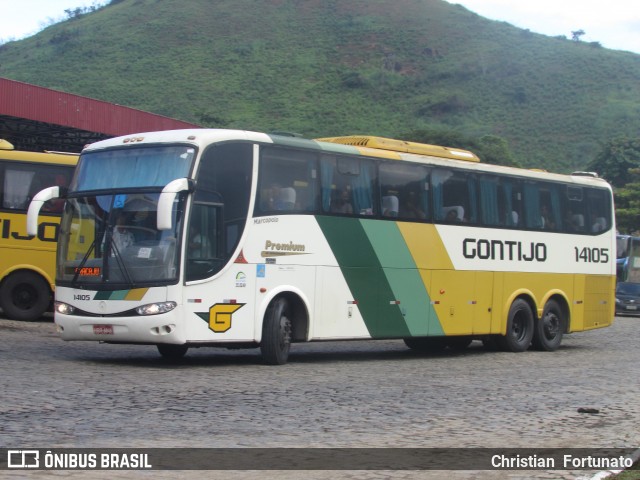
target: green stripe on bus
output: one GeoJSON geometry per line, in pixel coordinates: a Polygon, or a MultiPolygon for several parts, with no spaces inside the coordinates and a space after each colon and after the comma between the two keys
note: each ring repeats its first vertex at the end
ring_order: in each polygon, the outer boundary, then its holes
{"type": "Polygon", "coordinates": [[[395,300],[400,302],[399,307],[408,329],[413,336],[436,335],[444,335],[443,331],[429,297],[428,291],[418,270],[412,255],[396,222],[387,221],[383,222],[372,220],[362,220],[362,225],[375,252],[381,264],[388,283],[393,293],[393,297],[389,301],[395,300]]]}
{"type": "Polygon", "coordinates": [[[317,220],[336,258],[347,283],[358,305],[360,311],[369,332],[373,338],[409,337],[411,334],[405,322],[399,305],[390,303],[395,297],[392,289],[382,268],[379,258],[361,221],[352,218],[330,217],[318,216],[317,220]]]}
{"type": "Polygon", "coordinates": [[[94,297],[94,300],[123,300],[126,296],[129,290],[120,290],[118,291],[98,291],[94,297]]]}
{"type": "Polygon", "coordinates": [[[148,288],[140,288],[136,289],[127,290],[105,291],[100,291],[95,293],[94,300],[127,300],[134,301],[141,300],[144,296],[148,290],[148,288]]]}

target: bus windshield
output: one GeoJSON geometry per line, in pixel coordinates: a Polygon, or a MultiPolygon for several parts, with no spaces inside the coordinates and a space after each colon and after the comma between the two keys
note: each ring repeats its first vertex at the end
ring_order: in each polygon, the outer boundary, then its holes
{"type": "Polygon", "coordinates": [[[100,284],[108,288],[125,288],[154,283],[176,283],[178,276],[178,247],[180,229],[183,224],[182,218],[184,195],[179,195],[174,203],[172,229],[157,230],[157,207],[161,189],[174,179],[187,177],[191,170],[196,152],[195,147],[175,144],[121,148],[85,153],[81,156],[70,190],[61,225],[61,236],[58,249],[57,280],[60,284],[75,286],[100,284]]]}
{"type": "Polygon", "coordinates": [[[196,147],[177,144],[169,145],[136,146],[85,152],[82,156],[69,192],[60,230],[56,280],[58,284],[75,288],[89,288],[99,290],[112,290],[177,283],[183,265],[186,281],[199,280],[213,276],[229,262],[242,234],[248,213],[251,188],[252,148],[250,143],[214,145],[204,151],[198,169],[194,192],[182,192],[176,196],[171,209],[171,228],[158,230],[158,205],[163,188],[174,180],[192,176],[196,147]],[[181,246],[186,246],[185,259],[180,263],[181,246]],[[186,208],[187,198],[192,198],[192,207],[186,208]],[[189,219],[184,217],[187,210],[191,212],[189,219]]]}
{"type": "Polygon", "coordinates": [[[125,194],[73,197],[67,201],[62,221],[58,255],[57,282],[76,287],[83,285],[109,285],[115,289],[162,283],[176,283],[178,276],[178,245],[182,222],[184,195],[179,195],[173,205],[172,230],[157,230],[156,217],[159,193],[129,193],[125,194]]]}
{"type": "Polygon", "coordinates": [[[70,187],[70,192],[80,192],[143,187],[163,187],[171,181],[178,178],[188,177],[196,151],[193,147],[177,145],[145,147],[92,152],[83,154],[78,165],[75,177],[70,187]]]}

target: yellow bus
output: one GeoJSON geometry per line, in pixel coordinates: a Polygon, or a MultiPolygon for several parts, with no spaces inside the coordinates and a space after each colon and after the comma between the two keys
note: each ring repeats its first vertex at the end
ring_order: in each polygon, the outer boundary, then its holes
{"type": "MultiPolygon", "coordinates": [[[[465,348],[475,340],[513,352],[559,349],[564,334],[609,326],[614,319],[615,231],[612,190],[606,181],[591,175],[564,175],[484,164],[470,151],[371,137],[348,137],[311,140],[246,131],[196,129],[143,133],[101,141],[84,148],[66,197],[57,256],[55,322],[63,339],[156,345],[161,355],[175,358],[196,347],[259,347],[267,364],[285,364],[291,344],[298,342],[356,339],[400,339],[411,349],[465,348]]],[[[36,195],[29,210],[28,231],[37,232],[37,211],[44,202],[61,195],[58,188],[46,189],[36,195]]]]}
{"type": "Polygon", "coordinates": [[[11,143],[5,140],[0,140],[0,307],[5,317],[17,320],[36,320],[50,307],[54,285],[55,259],[58,232],[63,203],[60,199],[54,199],[46,203],[41,210],[41,215],[38,220],[38,229],[35,235],[26,235],[26,215],[29,204],[35,193],[49,186],[68,186],[77,162],[78,155],[40,152],[16,151],[11,143]]]}

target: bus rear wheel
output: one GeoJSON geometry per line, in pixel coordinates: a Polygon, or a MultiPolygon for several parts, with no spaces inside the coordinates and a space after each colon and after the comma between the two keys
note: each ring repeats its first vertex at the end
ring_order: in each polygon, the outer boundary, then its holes
{"type": "Polygon", "coordinates": [[[565,318],[559,305],[555,300],[551,300],[546,303],[541,319],[536,324],[533,339],[533,346],[536,350],[547,351],[554,351],[558,349],[561,343],[565,327],[565,318]]]}
{"type": "Polygon", "coordinates": [[[263,326],[262,338],[260,346],[262,357],[267,364],[276,365],[281,365],[287,362],[290,349],[292,334],[292,326],[289,305],[286,299],[281,297],[274,300],[267,310],[264,321],[263,326]]]}
{"type": "Polygon", "coordinates": [[[188,346],[183,344],[158,344],[157,348],[159,352],[162,357],[167,359],[176,360],[183,358],[186,354],[188,350],[188,346]]]}
{"type": "Polygon", "coordinates": [[[514,301],[511,306],[508,314],[507,327],[505,335],[497,338],[497,341],[502,350],[514,352],[521,352],[528,349],[532,341],[534,330],[534,316],[530,305],[524,300],[520,298],[514,301]]]}
{"type": "Polygon", "coordinates": [[[36,320],[42,316],[47,310],[51,302],[51,291],[46,281],[40,276],[34,273],[25,271],[19,271],[8,276],[4,281],[0,290],[0,306],[3,310],[5,316],[11,319],[25,321],[31,321],[36,320]]]}

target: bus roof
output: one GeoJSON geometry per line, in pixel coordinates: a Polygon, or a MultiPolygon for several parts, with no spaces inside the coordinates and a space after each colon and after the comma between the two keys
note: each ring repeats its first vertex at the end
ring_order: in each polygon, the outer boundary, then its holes
{"type": "Polygon", "coordinates": [[[59,152],[43,152],[21,151],[16,151],[11,143],[0,138],[0,159],[13,161],[63,165],[74,166],[77,164],[79,154],[74,154],[59,152]]]}
{"type": "Polygon", "coordinates": [[[345,136],[341,137],[332,137],[315,139],[318,141],[334,143],[385,150],[397,152],[408,153],[476,162],[480,162],[480,159],[472,152],[460,149],[420,143],[406,141],[374,136],[345,136]]]}
{"type": "Polygon", "coordinates": [[[461,168],[488,173],[498,173],[580,185],[590,185],[610,188],[605,179],[588,176],[571,175],[482,163],[474,153],[465,150],[364,135],[358,136],[334,137],[321,138],[313,140],[292,136],[241,130],[213,129],[182,129],[139,133],[103,140],[86,146],[83,152],[95,151],[107,148],[179,142],[193,145],[196,147],[215,142],[234,141],[246,141],[259,143],[276,144],[334,153],[355,154],[386,159],[403,160],[437,166],[452,166],[452,162],[461,168]]]}

